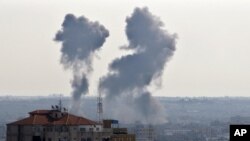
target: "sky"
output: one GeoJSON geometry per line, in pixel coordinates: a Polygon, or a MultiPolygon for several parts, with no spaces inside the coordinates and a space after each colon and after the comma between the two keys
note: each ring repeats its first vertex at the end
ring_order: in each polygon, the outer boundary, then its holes
{"type": "Polygon", "coordinates": [[[250,1],[246,0],[156,0],[131,0],[127,1],[117,0],[93,0],[89,1],[85,0],[36,0],[0,0],[0,96],[10,95],[17,96],[44,96],[54,94],[62,94],[66,96],[70,96],[72,75],[70,71],[64,70],[60,62],[60,52],[61,44],[53,40],[57,31],[61,29],[61,25],[66,14],[71,13],[77,16],[83,15],[92,21],[98,21],[109,30],[110,35],[100,51],[98,51],[94,58],[94,70],[91,76],[90,88],[89,95],[97,95],[97,85],[99,78],[108,72],[108,65],[114,59],[126,54],[126,51],[120,51],[119,47],[128,43],[125,33],[125,19],[132,14],[135,7],[148,7],[149,11],[160,18],[164,24],[164,28],[170,33],[176,33],[178,37],[176,46],[177,50],[172,58],[166,65],[162,79],[162,83],[161,87],[149,87],[154,96],[179,96],[183,97],[190,96],[250,96],[250,6],[250,1]]]}

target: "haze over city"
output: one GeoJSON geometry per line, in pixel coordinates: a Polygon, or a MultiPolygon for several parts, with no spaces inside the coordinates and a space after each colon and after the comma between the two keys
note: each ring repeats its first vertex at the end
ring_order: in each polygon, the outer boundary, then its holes
{"type": "Polygon", "coordinates": [[[152,1],[148,0],[140,1],[99,1],[95,0],[91,1],[78,1],[58,0],[50,1],[46,0],[42,1],[21,0],[17,1],[11,0],[0,0],[0,45],[1,49],[0,54],[0,96],[10,95],[19,96],[25,95],[34,96],[42,96],[59,93],[69,97],[72,91],[70,81],[72,77],[70,70],[65,70],[60,63],[61,54],[60,50],[61,44],[54,41],[55,35],[60,28],[65,16],[70,13],[78,17],[82,16],[86,17],[91,21],[97,21],[102,25],[109,30],[109,36],[106,40],[101,49],[97,51],[93,58],[93,71],[90,75],[90,85],[88,95],[97,95],[99,77],[100,78],[108,73],[108,65],[116,58],[129,53],[125,50],[119,50],[121,46],[128,44],[127,38],[125,32],[126,22],[126,18],[130,17],[136,7],[147,7],[152,14],[160,18],[164,25],[164,29],[171,34],[177,34],[176,47],[176,51],[166,65],[163,74],[161,87],[157,87],[153,85],[149,88],[153,96],[249,96],[250,72],[250,47],[250,25],[250,2],[246,0],[237,1],[235,0],[223,0],[217,1],[205,0],[201,1],[197,0],[186,1],[182,0],[158,0],[152,1]]]}

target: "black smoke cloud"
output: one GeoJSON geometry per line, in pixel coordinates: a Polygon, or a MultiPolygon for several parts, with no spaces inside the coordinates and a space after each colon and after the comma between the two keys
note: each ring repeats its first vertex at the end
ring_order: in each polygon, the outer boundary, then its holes
{"type": "Polygon", "coordinates": [[[165,116],[162,106],[151,95],[147,88],[155,79],[160,79],[166,63],[173,55],[176,48],[175,46],[176,42],[176,34],[170,34],[165,30],[163,28],[163,24],[158,17],[156,17],[149,12],[147,8],[136,8],[133,13],[131,17],[127,17],[126,21],[127,25],[126,28],[126,33],[129,44],[124,48],[129,49],[134,51],[134,53],[117,59],[112,62],[109,67],[110,73],[102,78],[99,84],[99,91],[105,94],[109,105],[115,104],[119,104],[123,103],[122,109],[116,108],[118,110],[114,112],[119,116],[119,113],[122,112],[127,111],[127,112],[135,115],[134,120],[137,118],[145,123],[151,123],[154,121],[158,121],[158,123],[165,121],[165,116]],[[123,102],[125,98],[128,102],[123,102]]]}
{"type": "Polygon", "coordinates": [[[61,64],[67,69],[72,70],[73,74],[73,80],[71,81],[71,85],[73,89],[72,93],[74,102],[73,103],[73,108],[76,109],[80,99],[82,95],[88,93],[88,76],[92,69],[92,57],[96,50],[100,49],[109,35],[109,31],[102,25],[97,22],[93,22],[82,16],[78,18],[73,15],[73,14],[69,14],[65,16],[64,21],[62,25],[62,29],[58,31],[56,35],[54,40],[58,42],[62,42],[61,54],[61,64]]]}

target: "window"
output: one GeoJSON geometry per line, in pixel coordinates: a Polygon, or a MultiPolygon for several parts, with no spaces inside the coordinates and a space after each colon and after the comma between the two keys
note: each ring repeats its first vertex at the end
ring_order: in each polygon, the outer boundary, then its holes
{"type": "Polygon", "coordinates": [[[92,141],[92,139],[91,138],[87,138],[87,141],[92,141]]]}
{"type": "Polygon", "coordinates": [[[55,131],[58,132],[58,128],[59,127],[55,126],[55,131]]]}
{"type": "Polygon", "coordinates": [[[63,132],[63,126],[59,126],[58,129],[59,127],[59,132],[63,132]]]}
{"type": "Polygon", "coordinates": [[[38,132],[40,132],[40,127],[36,126],[34,128],[33,126],[33,131],[38,132]]]}
{"type": "Polygon", "coordinates": [[[93,128],[89,128],[89,131],[93,131],[93,128]]]}
{"type": "Polygon", "coordinates": [[[64,132],[68,132],[68,127],[66,126],[64,126],[63,129],[64,132]]]}
{"type": "Polygon", "coordinates": [[[49,127],[49,131],[52,132],[53,131],[53,127],[49,127]]]}
{"type": "Polygon", "coordinates": [[[80,129],[81,132],[85,132],[87,130],[84,128],[80,128],[80,129]]]}
{"type": "Polygon", "coordinates": [[[50,138],[48,138],[48,141],[52,141],[52,139],[50,138]]]}
{"type": "Polygon", "coordinates": [[[81,138],[81,141],[86,141],[86,139],[85,138],[81,138]]]}

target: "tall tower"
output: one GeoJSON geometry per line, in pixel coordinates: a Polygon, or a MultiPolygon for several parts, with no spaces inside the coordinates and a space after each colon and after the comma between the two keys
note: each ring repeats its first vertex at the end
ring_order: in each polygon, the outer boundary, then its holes
{"type": "Polygon", "coordinates": [[[102,123],[103,115],[103,106],[101,93],[99,92],[97,99],[97,111],[99,123],[102,123]]]}

